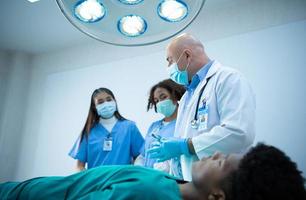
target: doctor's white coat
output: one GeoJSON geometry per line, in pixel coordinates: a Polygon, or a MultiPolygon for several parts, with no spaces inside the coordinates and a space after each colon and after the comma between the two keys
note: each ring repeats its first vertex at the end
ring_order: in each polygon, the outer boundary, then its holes
{"type": "Polygon", "coordinates": [[[183,176],[184,180],[191,181],[192,162],[211,155],[216,151],[227,154],[232,153],[241,153],[246,151],[253,143],[255,135],[255,96],[248,81],[236,70],[222,66],[219,62],[214,61],[207,74],[205,79],[198,85],[187,106],[186,103],[187,91],[183,96],[179,103],[178,114],[174,137],[191,138],[196,154],[191,157],[183,155],[180,157],[183,176]],[[194,118],[196,108],[201,89],[206,83],[207,78],[211,77],[207,84],[205,89],[201,97],[201,102],[205,97],[208,108],[208,112],[207,129],[200,131],[191,127],[191,122],[194,118]]]}

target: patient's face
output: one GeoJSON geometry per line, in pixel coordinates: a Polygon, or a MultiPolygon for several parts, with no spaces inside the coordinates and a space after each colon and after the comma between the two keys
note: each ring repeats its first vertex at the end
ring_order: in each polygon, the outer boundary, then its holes
{"type": "Polygon", "coordinates": [[[203,190],[210,190],[208,189],[214,187],[218,186],[218,183],[226,177],[232,172],[237,169],[241,158],[241,155],[235,154],[231,154],[227,156],[224,155],[220,153],[215,153],[214,155],[207,158],[203,158],[203,159],[193,164],[192,173],[192,180],[194,184],[198,189],[203,190]]]}

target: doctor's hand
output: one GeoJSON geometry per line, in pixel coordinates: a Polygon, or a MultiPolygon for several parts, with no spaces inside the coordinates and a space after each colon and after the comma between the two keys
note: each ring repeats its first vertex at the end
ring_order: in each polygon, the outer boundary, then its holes
{"type": "Polygon", "coordinates": [[[152,148],[147,151],[149,158],[153,159],[157,159],[157,162],[162,162],[181,155],[184,154],[188,156],[191,155],[189,151],[188,144],[188,139],[184,138],[186,139],[173,138],[173,139],[166,140],[168,139],[162,140],[160,141],[160,145],[152,148]]]}

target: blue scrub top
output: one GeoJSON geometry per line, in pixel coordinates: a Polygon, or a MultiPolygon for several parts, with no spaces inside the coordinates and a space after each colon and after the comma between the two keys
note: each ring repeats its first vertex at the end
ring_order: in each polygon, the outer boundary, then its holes
{"type": "Polygon", "coordinates": [[[173,137],[174,133],[176,120],[172,120],[172,121],[165,125],[163,124],[163,120],[158,120],[160,121],[153,122],[149,128],[145,138],[145,143],[144,147],[142,151],[142,155],[145,159],[144,162],[144,166],[147,167],[153,168],[153,164],[156,163],[156,159],[151,159],[146,155],[146,151],[152,147],[153,147],[152,143],[156,142],[156,139],[152,137],[152,133],[159,135],[164,138],[168,138],[173,137]]]}
{"type": "Polygon", "coordinates": [[[88,138],[84,137],[80,144],[80,138],[76,141],[74,145],[69,154],[71,157],[87,164],[88,169],[99,166],[104,165],[120,165],[131,164],[133,158],[135,158],[141,153],[141,149],[143,145],[144,140],[139,130],[134,122],[127,120],[118,120],[112,129],[111,133],[104,128],[102,124],[98,123],[91,129],[90,133],[88,138]],[[107,138],[109,134],[112,138],[112,151],[103,151],[103,146],[105,138],[107,138]]]}

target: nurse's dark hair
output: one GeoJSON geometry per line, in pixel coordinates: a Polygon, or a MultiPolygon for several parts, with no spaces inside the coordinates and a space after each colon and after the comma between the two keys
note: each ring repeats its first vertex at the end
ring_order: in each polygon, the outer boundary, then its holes
{"type": "Polygon", "coordinates": [[[184,87],[185,86],[180,85],[176,83],[170,79],[166,79],[156,84],[150,89],[148,101],[147,107],[147,111],[154,107],[155,112],[157,112],[156,103],[154,100],[154,93],[157,88],[163,88],[167,90],[170,94],[172,100],[175,101],[179,101],[185,92],[186,91],[184,87]]]}
{"type": "MultiPolygon", "coordinates": [[[[97,112],[95,104],[94,99],[97,95],[103,92],[107,93],[108,94],[116,101],[115,97],[112,91],[106,88],[99,88],[93,91],[95,92],[92,93],[90,106],[86,122],[82,130],[81,135],[81,142],[85,137],[87,138],[93,126],[99,123],[99,116],[97,112]]],[[[125,120],[125,118],[119,113],[118,109],[118,105],[117,104],[117,109],[114,114],[115,117],[119,120],[125,120]]]]}
{"type": "Polygon", "coordinates": [[[299,171],[296,164],[282,151],[274,147],[260,143],[249,151],[242,159],[239,164],[238,170],[235,171],[224,180],[221,188],[223,188],[225,192],[227,200],[302,200],[306,200],[305,180],[302,175],[301,171],[299,171]]]}

